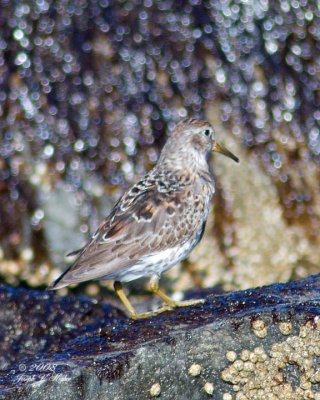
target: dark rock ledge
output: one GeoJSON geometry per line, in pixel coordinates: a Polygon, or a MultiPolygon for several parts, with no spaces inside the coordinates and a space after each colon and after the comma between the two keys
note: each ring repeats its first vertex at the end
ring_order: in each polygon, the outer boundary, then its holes
{"type": "Polygon", "coordinates": [[[52,293],[0,286],[0,367],[0,399],[94,399],[147,399],[158,396],[162,399],[203,399],[210,398],[227,400],[236,399],[320,399],[320,274],[303,280],[221,295],[209,295],[205,304],[178,310],[145,320],[130,321],[114,308],[81,298],[70,296],[62,298],[52,293]]]}

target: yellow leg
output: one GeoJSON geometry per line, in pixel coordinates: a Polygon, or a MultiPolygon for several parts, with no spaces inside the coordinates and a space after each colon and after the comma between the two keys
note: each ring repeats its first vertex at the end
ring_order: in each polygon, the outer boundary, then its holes
{"type": "Polygon", "coordinates": [[[130,315],[130,316],[135,315],[136,315],[136,312],[128,298],[124,292],[121,283],[117,281],[115,281],[114,284],[114,289],[116,293],[128,311],[130,315]]]}
{"type": "Polygon", "coordinates": [[[168,305],[165,306],[153,312],[139,313],[137,313],[126,295],[123,290],[122,285],[120,282],[116,281],[114,283],[114,289],[116,293],[124,305],[127,310],[129,314],[130,318],[135,319],[147,318],[153,316],[154,316],[162,312],[171,310],[172,308],[168,305]]]}
{"type": "Polygon", "coordinates": [[[176,301],[171,298],[161,290],[159,288],[159,278],[157,277],[152,277],[150,281],[150,288],[152,292],[163,300],[166,305],[173,308],[174,307],[185,307],[197,304],[203,303],[206,301],[203,299],[190,300],[182,301],[176,301]]]}

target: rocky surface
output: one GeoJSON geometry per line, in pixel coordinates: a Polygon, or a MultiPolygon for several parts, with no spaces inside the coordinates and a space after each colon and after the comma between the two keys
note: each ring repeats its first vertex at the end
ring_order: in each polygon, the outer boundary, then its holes
{"type": "Polygon", "coordinates": [[[165,399],[203,399],[210,398],[227,400],[234,399],[320,399],[320,276],[316,275],[303,280],[243,291],[217,295],[208,294],[206,304],[176,310],[145,320],[133,321],[126,318],[121,312],[110,306],[74,296],[60,297],[54,293],[12,288],[3,285],[0,290],[1,307],[0,314],[1,356],[0,399],[148,399],[154,397],[165,399]]]}
{"type": "Polygon", "coordinates": [[[105,214],[127,186],[136,181],[155,163],[159,150],[176,122],[187,115],[208,118],[217,132],[217,138],[242,158],[238,167],[218,156],[214,158],[217,187],[214,203],[215,208],[201,248],[191,261],[191,277],[185,267],[168,278],[168,287],[184,291],[198,284],[204,288],[222,284],[226,290],[242,289],[305,277],[319,272],[320,192],[319,188],[320,154],[320,57],[320,11],[316,1],[227,1],[223,0],[189,1],[85,1],[46,0],[31,2],[3,2],[0,15],[0,260],[0,276],[8,284],[16,286],[23,282],[32,287],[50,283],[59,272],[64,254],[76,249],[83,237],[95,231],[100,221],[100,214],[105,214]]]}

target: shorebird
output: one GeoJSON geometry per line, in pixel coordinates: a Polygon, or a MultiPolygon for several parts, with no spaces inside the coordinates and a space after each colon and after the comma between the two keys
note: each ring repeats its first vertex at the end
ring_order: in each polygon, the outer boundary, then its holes
{"type": "Polygon", "coordinates": [[[238,158],[228,150],[216,142],[213,127],[206,121],[188,118],[177,125],[163,148],[157,163],[143,178],[123,194],[110,213],[102,222],[95,233],[84,247],[69,254],[77,257],[73,263],[48,289],[58,289],[69,285],[91,280],[113,280],[115,290],[132,318],[145,318],[179,306],[190,306],[204,300],[176,301],[159,289],[159,281],[162,274],[180,261],[186,258],[202,238],[212,199],[215,189],[214,177],[210,165],[212,151],[221,153],[237,162],[238,158]],[[150,277],[150,290],[164,301],[164,306],[154,312],[137,313],[123,290],[122,283],[132,281],[143,277],[150,277]]]}

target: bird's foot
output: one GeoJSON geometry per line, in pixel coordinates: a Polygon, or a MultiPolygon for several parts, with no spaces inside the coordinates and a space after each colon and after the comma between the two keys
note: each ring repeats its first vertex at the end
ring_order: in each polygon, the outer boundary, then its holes
{"type": "Polygon", "coordinates": [[[158,288],[157,287],[155,291],[154,291],[156,295],[162,299],[166,305],[172,307],[172,308],[177,307],[185,307],[204,303],[206,299],[195,299],[191,300],[177,301],[168,296],[168,295],[158,288]]]}
{"type": "Polygon", "coordinates": [[[164,306],[154,311],[142,313],[130,313],[130,318],[135,319],[133,320],[143,319],[155,316],[161,313],[168,311],[172,311],[173,309],[173,307],[169,305],[164,305],[164,306]]]}
{"type": "Polygon", "coordinates": [[[149,312],[141,313],[137,313],[128,298],[125,294],[123,290],[122,286],[120,282],[115,282],[114,285],[115,290],[120,299],[126,308],[130,317],[135,320],[147,318],[155,316],[163,312],[172,311],[176,307],[185,307],[203,303],[206,301],[203,299],[197,299],[181,301],[176,301],[167,295],[159,289],[158,281],[153,279],[151,289],[156,295],[161,298],[164,303],[162,307],[157,310],[149,312]]]}
{"type": "Polygon", "coordinates": [[[190,300],[176,301],[170,298],[170,302],[166,303],[171,307],[186,307],[198,304],[202,304],[205,303],[206,300],[204,299],[196,299],[190,300]]]}
{"type": "Polygon", "coordinates": [[[173,308],[176,307],[184,307],[191,306],[197,304],[203,303],[206,301],[203,299],[198,299],[181,301],[177,301],[168,296],[168,295],[159,288],[159,277],[155,276],[153,276],[150,280],[150,288],[153,293],[162,299],[165,305],[173,308]]]}

